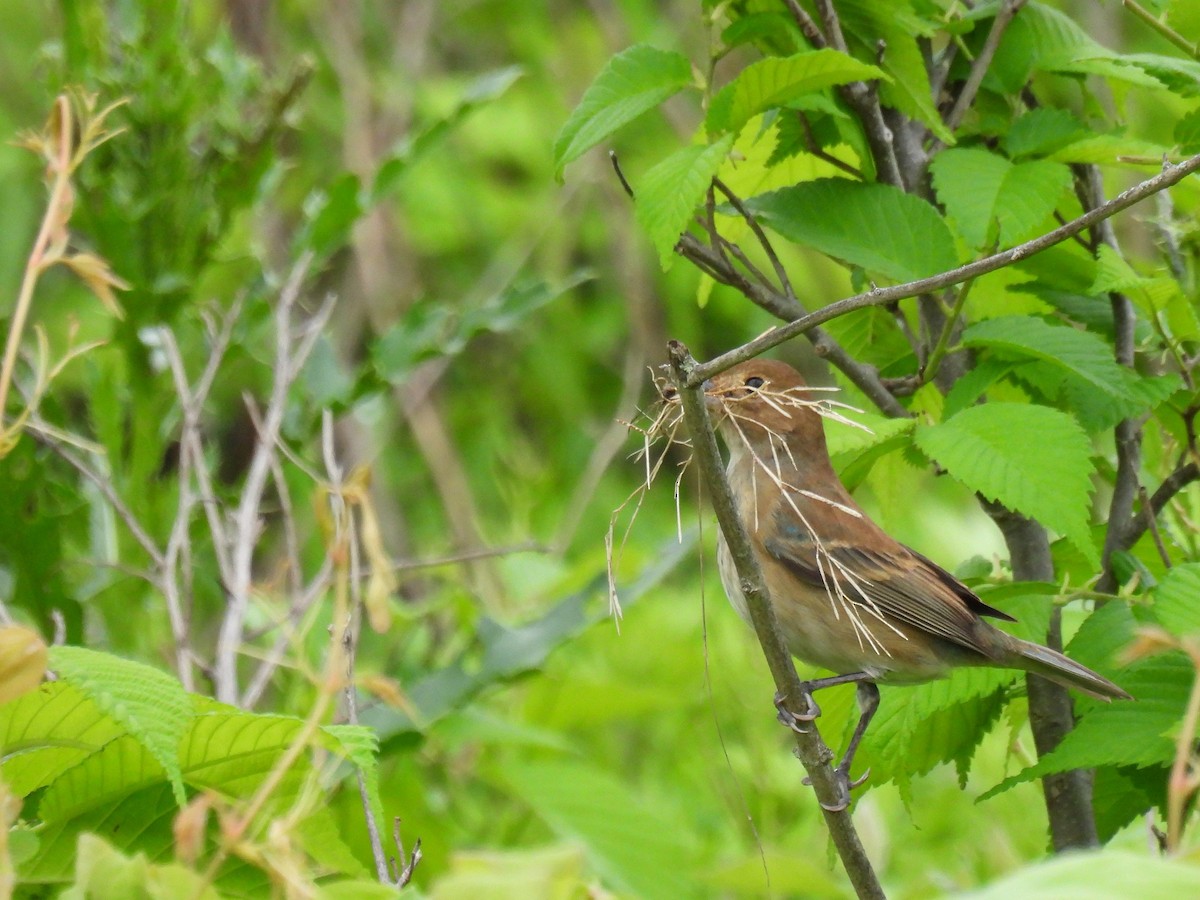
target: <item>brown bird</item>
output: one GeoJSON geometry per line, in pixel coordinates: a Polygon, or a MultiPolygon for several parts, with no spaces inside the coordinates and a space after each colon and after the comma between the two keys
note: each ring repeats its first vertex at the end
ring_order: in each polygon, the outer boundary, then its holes
{"type": "MultiPolygon", "coordinates": [[[[704,383],[706,402],[730,454],[727,473],[740,518],[749,535],[788,648],[795,657],[834,672],[835,676],[806,682],[806,712],[781,714],[782,721],[796,728],[820,714],[810,692],[820,688],[855,681],[861,715],[845,755],[835,769],[849,797],[849,772],[853,757],[879,702],[878,684],[917,683],[942,677],[958,666],[992,666],[1024,670],[1100,699],[1132,699],[1120,687],[1055,650],[1011,636],[990,624],[984,617],[1015,621],[1011,616],[988,605],[947,571],[889,536],[862,511],[836,475],[829,457],[819,407],[837,414],[793,368],[779,361],[756,359],[736,366],[704,383]]],[[[724,589],[739,615],[749,623],[749,613],[723,533],[718,538],[718,564],[724,589]]]]}

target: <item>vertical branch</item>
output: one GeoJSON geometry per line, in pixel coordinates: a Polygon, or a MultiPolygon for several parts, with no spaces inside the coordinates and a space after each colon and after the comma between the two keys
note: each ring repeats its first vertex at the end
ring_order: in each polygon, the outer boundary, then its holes
{"type": "MultiPolygon", "coordinates": [[[[1053,846],[1056,851],[1099,846],[1092,805],[1092,773],[1083,769],[1043,776],[1042,782],[1053,846]]],[[[984,507],[1003,533],[1012,561],[1014,579],[1021,581],[1054,581],[1054,569],[1046,532],[1040,524],[995,504],[985,502],[984,507]]],[[[1030,722],[1039,759],[1052,751],[1074,726],[1072,702],[1067,689],[1030,673],[1026,677],[1030,722]]],[[[1062,650],[1061,612],[1056,606],[1051,615],[1047,645],[1057,650],[1062,650]]]]}
{"type": "MultiPolygon", "coordinates": [[[[1114,591],[1118,583],[1112,565],[1113,552],[1131,546],[1129,539],[1136,529],[1140,518],[1134,516],[1134,504],[1142,492],[1140,478],[1142,430],[1137,419],[1125,418],[1117,424],[1114,431],[1117,465],[1102,556],[1103,570],[1097,589],[1106,592],[1114,591]]],[[[1114,319],[1115,359],[1118,364],[1131,369],[1134,365],[1136,315],[1132,302],[1123,294],[1111,292],[1109,296],[1114,319]]],[[[1103,185],[1099,167],[1092,165],[1086,167],[1085,195],[1090,209],[1104,203],[1103,185]]],[[[1103,220],[1094,227],[1093,233],[1098,243],[1120,252],[1111,220],[1103,220]]]]}
{"type": "Polygon", "coordinates": [[[294,266],[277,302],[275,321],[276,352],[271,395],[263,413],[262,424],[229,534],[230,572],[226,586],[229,596],[218,637],[214,661],[214,679],[217,698],[223,702],[236,703],[239,696],[237,661],[243,639],[243,628],[250,601],[253,558],[260,531],[260,506],[271,471],[271,457],[277,453],[276,446],[283,421],[288,393],[332,308],[329,301],[309,324],[305,335],[298,343],[292,329],[293,316],[312,257],[311,252],[303,255],[294,266]]]}
{"type": "MultiPolygon", "coordinates": [[[[749,538],[737,514],[730,487],[723,471],[715,437],[700,387],[687,387],[688,380],[697,363],[682,344],[673,340],[668,346],[672,378],[680,394],[686,422],[693,439],[694,455],[712,499],[719,523],[733,557],[754,628],[783,703],[796,702],[803,694],[803,688],[783,638],[762,574],[754,557],[749,538]]],[[[859,898],[884,898],[884,894],[856,830],[837,779],[829,765],[832,754],[814,726],[809,732],[795,734],[796,754],[809,776],[815,793],[822,806],[826,824],[835,848],[859,898]]]]}
{"type": "Polygon", "coordinates": [[[945,121],[947,128],[952,131],[958,128],[975,98],[1008,26],[1017,12],[1024,4],[1026,0],[1005,0],[997,12],[988,35],[982,48],[973,63],[967,79],[959,93],[952,108],[945,121]]]}

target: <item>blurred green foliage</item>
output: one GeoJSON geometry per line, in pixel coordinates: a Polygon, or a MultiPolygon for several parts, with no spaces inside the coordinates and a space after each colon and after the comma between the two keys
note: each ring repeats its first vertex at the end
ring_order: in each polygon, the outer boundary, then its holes
{"type": "MultiPolygon", "coordinates": [[[[0,135],[35,128],[67,85],[128,102],[115,116],[125,132],[90,156],[79,176],[72,239],[102,255],[130,285],[116,321],[73,278],[51,271],[40,285],[33,316],[60,352],[70,332],[107,343],[65,369],[41,407],[44,419],[100,447],[95,466],[153,538],[167,541],[179,499],[182,407],[162,343],[168,326],[193,379],[204,369],[221,315],[242,304],[200,421],[218,499],[237,504],[259,427],[245,400],[264,407],[272,389],[274,307],[298,256],[314,255],[299,308],[311,315],[328,292],[338,305],[285,404],[282,439],[304,466],[321,470],[321,410],[334,411],[340,460],[371,467],[370,500],[398,578],[387,633],[362,632],[357,661],[362,722],[376,728],[383,826],[398,816],[406,846],[423,841],[416,888],[432,897],[577,897],[597,887],[635,896],[849,896],[842,873],[831,868],[820,816],[768,705],[772,687],[752,637],[728,610],[712,565],[712,518],[684,478],[680,544],[670,487],[677,456],[641,506],[617,568],[626,613],[618,629],[606,611],[604,530],[644,474],[619,424],[652,399],[647,373],[671,336],[707,357],[754,338],[775,320],[683,264],[660,269],[691,206],[636,216],[602,153],[554,143],[587,87],[618,51],[643,43],[675,55],[664,82],[682,90],[718,71],[718,84],[758,57],[752,43],[798,40],[772,4],[736,3],[738,29],[723,34],[705,18],[713,4],[448,2],[361,5],[8,0],[0,43],[0,135]],[[721,39],[729,53],[700,76],[687,69],[721,39]]],[[[982,744],[874,747],[881,768],[854,812],[873,861],[894,897],[923,897],[975,888],[1010,872],[1023,885],[1046,852],[1045,813],[1034,782],[975,805],[976,797],[1026,766],[1031,749],[1021,703],[955,706],[930,693],[887,693],[884,701],[994,728],[982,744]]],[[[154,562],[94,485],[30,434],[0,465],[0,595],[12,616],[72,642],[173,670],[172,631],[162,596],[139,575],[154,562]]],[[[884,428],[878,446],[844,445],[864,505],[898,537],[950,568],[981,554],[985,580],[1004,544],[964,487],[915,466],[911,435],[884,428]]],[[[1087,152],[1152,152],[1175,141],[1170,121],[1194,106],[1194,91],[1150,92],[1118,57],[1097,72],[1119,83],[1095,98],[1070,69],[1040,73],[1039,89],[1080,116],[1009,123],[1001,90],[1029,74],[1014,52],[979,101],[978,134],[1003,122],[1008,157],[1042,156],[1092,135],[1080,121],[1116,105],[1129,132],[1087,152]]],[[[298,529],[285,534],[283,489],[268,492],[240,672],[243,687],[273,647],[288,608],[281,564],[293,539],[305,566],[318,568],[330,546],[319,517],[323,486],[296,466],[282,476],[298,529]]],[[[149,862],[133,846],[64,841],[50,885],[97,891],[154,878],[194,891],[194,875],[168,866],[173,808],[165,791],[133,799],[157,810],[149,862]]],[[[697,105],[671,101],[606,139],[634,181],[686,174],[705,117],[697,105]]],[[[1097,368],[1064,352],[1039,363],[1021,334],[979,331],[974,344],[1010,353],[948,404],[970,405],[979,394],[1019,402],[1097,368]]],[[[0,282],[14,298],[44,202],[37,159],[0,143],[0,282]]],[[[254,711],[303,718],[311,713],[334,614],[325,594],[305,614],[254,711]]],[[[192,642],[207,657],[230,599],[201,510],[188,525],[192,642]]],[[[1091,284],[1066,251],[1045,265],[1036,295],[1006,293],[1003,272],[971,299],[1011,313],[1074,308],[1091,284]]],[[[976,175],[950,159],[934,184],[958,185],[964,247],[1021,237],[1055,209],[1039,191],[1026,222],[967,204],[976,175]]],[[[870,269],[891,249],[904,258],[911,196],[840,198],[838,202],[895,206],[878,234],[849,229],[816,248],[870,269]]],[[[358,788],[348,766],[324,768],[321,801],[361,870],[374,870],[358,788]]],[[[872,309],[829,327],[850,352],[868,352],[887,375],[912,363],[893,317],[872,309]]],[[[938,115],[914,89],[904,29],[944,4],[912,1],[890,27],[889,101],[918,118],[938,115]]],[[[850,294],[853,276],[825,257],[788,250],[790,278],[818,298],[850,294]]],[[[786,236],[805,242],[803,209],[829,207],[809,183],[809,197],[766,195],[758,208],[786,236]]],[[[1163,40],[1107,8],[1100,44],[1164,53],[1163,40]]],[[[715,142],[771,105],[746,93],[706,116],[715,142]]],[[[852,690],[824,695],[822,728],[833,743],[851,726],[852,690]]],[[[1163,783],[1110,768],[1105,776],[1144,807],[1161,796],[1163,783]]],[[[820,139],[857,146],[831,102],[812,102],[820,139]]],[[[915,269],[879,267],[895,277],[938,270],[956,247],[948,230],[915,269]]],[[[304,874],[362,875],[352,864],[318,854],[307,835],[304,874]]],[[[18,866],[38,857],[31,830],[18,828],[11,847],[18,866]]],[[[267,890],[243,870],[218,886],[238,896],[267,890]]],[[[793,345],[781,353],[826,381],[820,360],[793,345]]],[[[1130,556],[1150,579],[1163,574],[1146,542],[1130,556]]],[[[1170,424],[1147,440],[1152,463],[1171,448],[1170,424]]],[[[1025,585],[1029,619],[1039,623],[1045,597],[1025,585]]],[[[1132,851],[1145,843],[1135,824],[1112,841],[1132,851]]],[[[199,666],[196,692],[213,694],[212,670],[199,666]]],[[[942,398],[920,395],[913,408],[940,414],[942,398]]],[[[1064,570],[1094,572],[1061,547],[1064,570]]],[[[252,860],[281,884],[288,869],[252,860]]],[[[1057,169],[1038,173],[1059,197],[1057,169]]],[[[1080,22],[1080,4],[1058,4],[1080,22]]]]}

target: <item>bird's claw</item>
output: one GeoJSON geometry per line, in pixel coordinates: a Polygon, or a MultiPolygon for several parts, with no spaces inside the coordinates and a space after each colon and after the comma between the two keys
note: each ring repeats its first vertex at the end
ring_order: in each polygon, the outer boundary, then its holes
{"type": "Polygon", "coordinates": [[[853,789],[859,787],[866,782],[870,775],[870,768],[868,768],[856,779],[847,781],[848,787],[849,789],[853,789]]]}
{"type": "Polygon", "coordinates": [[[774,702],[778,712],[777,719],[784,725],[793,731],[803,734],[808,733],[808,729],[802,726],[813,721],[821,715],[821,711],[812,694],[806,691],[801,695],[806,705],[806,710],[802,712],[793,712],[785,706],[786,699],[782,693],[776,693],[774,702]]]}
{"type": "MultiPolygon", "coordinates": [[[[844,763],[833,769],[839,797],[838,801],[832,804],[818,801],[824,810],[831,812],[840,812],[846,810],[850,803],[850,792],[865,783],[871,773],[869,768],[865,771],[857,779],[850,780],[847,768],[844,763]]],[[[812,785],[812,777],[806,776],[802,783],[808,786],[812,785]]]]}

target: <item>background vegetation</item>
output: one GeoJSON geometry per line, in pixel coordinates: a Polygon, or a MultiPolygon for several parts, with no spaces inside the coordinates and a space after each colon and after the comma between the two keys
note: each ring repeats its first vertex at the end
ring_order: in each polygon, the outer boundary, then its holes
{"type": "MultiPolygon", "coordinates": [[[[803,46],[786,4],[423,2],[393,4],[8,2],[0,41],[0,133],[22,141],[0,146],[0,284],[13,299],[4,331],[21,337],[0,468],[0,600],[23,632],[7,632],[11,690],[0,709],[10,830],[2,874],[25,895],[127,896],[136,884],[153,896],[371,896],[373,875],[395,882],[421,839],[410,890],[437,896],[849,896],[818,812],[769,705],[773,688],[758,645],[727,607],[712,564],[713,521],[687,476],[677,516],[671,470],[617,521],[620,628],[609,616],[605,531],[645,474],[625,425],[652,396],[647,368],[663,363],[669,336],[704,360],[754,338],[778,320],[671,253],[720,164],[764,175],[733,186],[747,197],[854,166],[873,183],[871,156],[832,80],[773,103],[800,109],[814,128],[777,159],[768,96],[742,120],[704,120],[715,90],[762,57],[788,58],[803,46]],[[570,145],[572,111],[615,55],[645,43],[677,56],[653,112],[570,145]],[[613,147],[635,189],[681,201],[658,216],[630,203],[602,150],[613,147]],[[62,138],[112,105],[93,149],[62,138]],[[16,697],[45,658],[31,630],[45,639],[56,680],[16,697]],[[690,150],[723,142],[702,179],[690,150]],[[24,284],[34,288],[27,325],[17,321],[24,284]],[[364,805],[381,834],[374,853],[364,805]]],[[[895,428],[852,383],[795,340],[776,351],[871,413],[877,441],[834,436],[861,500],[895,536],[978,584],[1043,635],[1057,597],[1077,649],[1141,698],[1123,721],[1095,719],[1070,762],[1096,767],[1096,835],[1108,848],[1083,862],[1053,860],[1043,794],[1028,775],[980,802],[979,797],[1035,761],[1022,681],[950,682],[943,696],[884,690],[893,717],[863,754],[875,771],[853,815],[882,883],[891,895],[1057,896],[1065,883],[1125,897],[1131,884],[1194,893],[1198,873],[1184,854],[1161,860],[1153,834],[1191,789],[1167,784],[1195,671],[1182,642],[1195,622],[1195,396],[1194,184],[1185,181],[1072,248],[978,280],[961,306],[970,325],[971,390],[902,382],[929,362],[917,301],[852,313],[829,328],[851,355],[879,369],[926,432],[895,428]],[[986,391],[989,400],[1028,406],[1005,430],[1047,492],[1014,509],[1043,519],[1057,539],[1050,574],[1025,573],[973,494],[988,488],[937,429],[986,391]],[[1161,528],[1110,554],[1105,528],[1122,464],[1112,434],[1122,421],[1143,428],[1129,517],[1178,471],[1161,528]],[[1159,625],[1155,655],[1122,672],[1114,655],[1145,621],[1159,625]],[[1135,305],[1137,359],[1120,358],[1112,296],[1135,305]],[[1053,326],[1058,344],[992,324],[1001,313],[1053,326]],[[1092,614],[1097,592],[1123,596],[1092,614]]],[[[1086,168],[1097,164],[1106,197],[1197,151],[1197,61],[1200,24],[1186,0],[1147,4],[1149,21],[1117,2],[1029,3],[1015,15],[1000,62],[955,124],[910,86],[921,44],[960,45],[958,86],[1006,4],[912,3],[839,2],[859,65],[881,64],[891,81],[883,97],[940,142],[1030,167],[1012,178],[1014,194],[979,209],[980,158],[939,156],[932,188],[950,253],[919,241],[918,260],[862,258],[862,231],[831,244],[802,225],[850,221],[842,198],[806,216],[760,204],[797,293],[809,308],[1008,247],[1084,212],[1086,168]]],[[[834,745],[850,721],[852,691],[823,697],[822,731],[834,745]]],[[[738,217],[722,207],[720,234],[745,242],[738,217]]]]}

